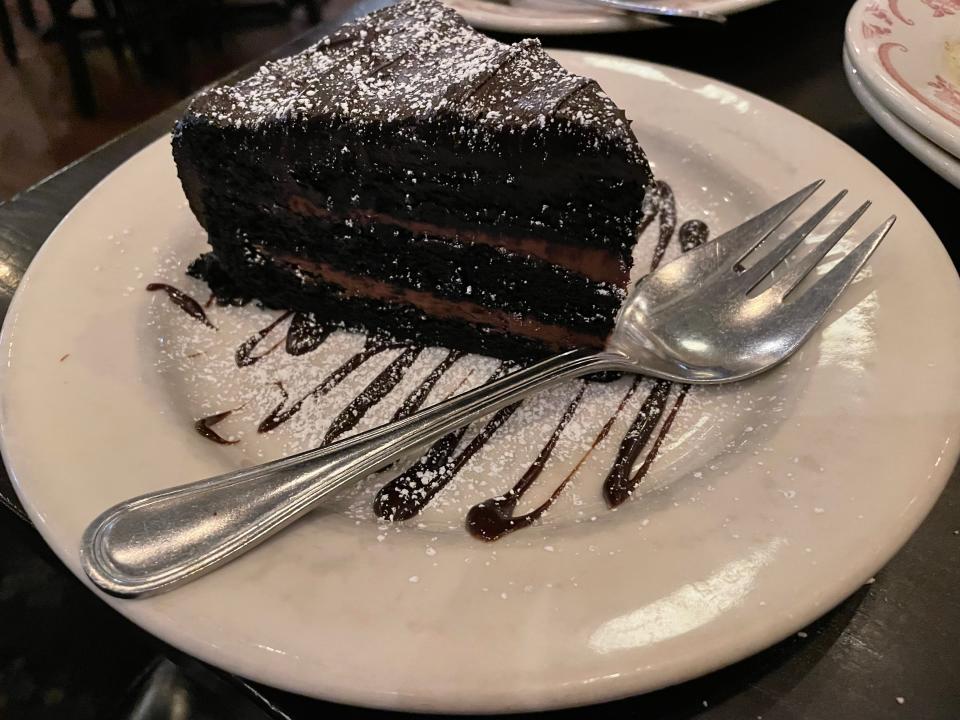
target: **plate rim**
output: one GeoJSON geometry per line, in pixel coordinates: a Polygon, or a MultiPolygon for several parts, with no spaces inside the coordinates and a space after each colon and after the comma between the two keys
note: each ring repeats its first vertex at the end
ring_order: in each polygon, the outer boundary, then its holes
{"type": "MultiPolygon", "coordinates": [[[[295,683],[285,682],[283,677],[260,677],[259,681],[289,691],[365,707],[430,712],[490,712],[532,709],[510,705],[516,696],[510,695],[498,705],[495,698],[461,707],[439,706],[403,696],[384,697],[337,692],[325,687],[322,694],[295,683]]],[[[910,199],[868,159],[823,129],[789,109],[729,83],[674,67],[610,54],[571,50],[550,50],[561,56],[611,59],[631,65],[638,65],[668,73],[679,73],[684,79],[708,81],[721,87],[735,90],[751,101],[758,101],[780,113],[787,113],[816,131],[845,146],[852,154],[886,180],[894,191],[898,192],[929,230],[930,237],[937,239],[938,251],[948,258],[946,250],[936,233],[910,199]]],[[[682,682],[728,665],[768,647],[791,635],[798,628],[819,617],[858,589],[869,575],[837,585],[834,594],[839,598],[822,607],[809,607],[798,613],[779,636],[755,637],[747,642],[740,641],[735,650],[727,652],[722,659],[713,658],[686,672],[677,682],[682,682]]],[[[552,709],[578,706],[625,697],[663,687],[665,683],[643,684],[636,673],[625,673],[624,678],[598,689],[576,693],[577,697],[558,693],[556,701],[536,704],[536,709],[552,709]]],[[[39,511],[23,491],[22,473],[10,456],[7,434],[0,431],[0,450],[18,496],[38,530],[57,555],[77,574],[77,567],[69,553],[51,542],[44,522],[37,522],[39,511]]],[[[902,547],[933,507],[960,456],[960,446],[955,445],[944,457],[951,461],[945,464],[938,490],[912,526],[902,528],[889,545],[894,548],[875,564],[881,568],[902,547]]],[[[24,295],[19,289],[29,286],[31,269],[37,259],[52,251],[46,240],[35,256],[12,300],[0,334],[0,351],[8,349],[15,327],[14,318],[24,295]]],[[[108,181],[114,173],[168,138],[162,135],[115,168],[85,195],[56,226],[51,236],[58,232],[86,199],[108,181]]],[[[188,649],[177,643],[185,651],[231,672],[251,677],[243,665],[209,653],[205,646],[195,645],[188,649]]],[[[143,617],[119,611],[146,630],[166,640],[169,635],[155,631],[155,618],[143,623],[143,617]]],[[[130,606],[128,601],[117,600],[95,593],[116,609],[130,606]]],[[[0,397],[8,380],[6,364],[0,365],[0,397]]],[[[954,286],[960,287],[960,278],[951,262],[954,286]]],[[[93,587],[81,571],[77,576],[89,587],[93,587]]],[[[0,414],[0,430],[6,423],[5,411],[0,414]]]]}

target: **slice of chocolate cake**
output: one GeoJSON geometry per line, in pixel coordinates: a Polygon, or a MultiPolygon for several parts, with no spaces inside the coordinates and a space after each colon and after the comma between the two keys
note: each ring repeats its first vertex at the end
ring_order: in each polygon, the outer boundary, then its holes
{"type": "Polygon", "coordinates": [[[506,46],[469,29],[457,14],[434,0],[405,0],[346,26],[300,54],[269,63],[247,80],[207,90],[194,100],[174,131],[174,155],[189,204],[207,231],[213,251],[204,264],[268,306],[313,312],[330,321],[407,340],[511,358],[530,358],[578,346],[602,347],[625,295],[649,167],[624,115],[594,81],[568,73],[532,39],[506,46]]]}

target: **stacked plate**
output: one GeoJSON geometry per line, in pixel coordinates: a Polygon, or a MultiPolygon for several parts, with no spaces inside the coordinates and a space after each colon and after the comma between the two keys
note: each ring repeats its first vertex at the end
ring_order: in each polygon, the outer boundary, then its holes
{"type": "MultiPolygon", "coordinates": [[[[577,34],[630,31],[663,26],[661,22],[653,18],[604,7],[582,0],[444,0],[475,27],[486,30],[513,33],[542,35],[549,34],[577,34]]],[[[665,8],[703,11],[723,15],[732,14],[771,2],[773,0],[651,0],[648,4],[665,8]]]]}
{"type": "Polygon", "coordinates": [[[893,137],[911,153],[952,184],[960,188],[960,0],[858,0],[849,14],[845,33],[844,66],[853,91],[868,113],[893,137]]]}

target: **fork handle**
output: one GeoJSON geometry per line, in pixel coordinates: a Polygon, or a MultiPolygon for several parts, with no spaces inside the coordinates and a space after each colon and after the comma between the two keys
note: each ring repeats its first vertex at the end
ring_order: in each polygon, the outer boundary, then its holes
{"type": "Polygon", "coordinates": [[[82,566],[92,581],[105,592],[120,597],[139,597],[163,592],[196,578],[241,555],[314,508],[333,490],[360,480],[412,450],[425,446],[451,431],[530,394],[564,380],[604,370],[628,370],[632,367],[617,353],[574,350],[553,357],[445,401],[398,422],[388,424],[325,447],[264,464],[145,495],[118,504],[98,516],[84,532],[80,550],[82,566]]]}

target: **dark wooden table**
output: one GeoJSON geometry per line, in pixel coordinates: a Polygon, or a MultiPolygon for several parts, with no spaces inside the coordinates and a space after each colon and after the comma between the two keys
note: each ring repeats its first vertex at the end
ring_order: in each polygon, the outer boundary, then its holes
{"type": "MultiPolygon", "coordinates": [[[[945,492],[921,528],[875,580],[801,634],[740,663],[700,679],[654,693],[593,708],[554,713],[561,716],[728,719],[732,720],[822,718],[914,718],[954,720],[960,716],[960,551],[960,486],[956,470],[945,492]]],[[[10,511],[0,516],[0,614],[9,640],[0,639],[0,716],[21,717],[144,717],[144,707],[169,707],[175,698],[197,718],[314,718],[324,713],[363,718],[376,713],[307,699],[251,684],[206,667],[149,637],[95,599],[50,554],[26,521],[5,475],[0,478],[0,500],[10,511]],[[2,581],[17,578],[12,596],[2,581]]],[[[944,241],[955,263],[960,255],[958,205],[960,194],[895,143],[866,115],[849,90],[840,64],[844,21],[849,5],[841,0],[782,0],[733,18],[726,27],[689,27],[625,35],[548,38],[550,46],[609,52],[682,67],[738,85],[792,109],[844,140],[883,170],[914,201],[944,241]]],[[[0,313],[5,313],[12,294],[35,252],[60,219],[95,183],[139,149],[168,130],[182,108],[176,106],[0,206],[0,313]]],[[[275,54],[291,53],[326,32],[320,28],[275,54]]]]}

